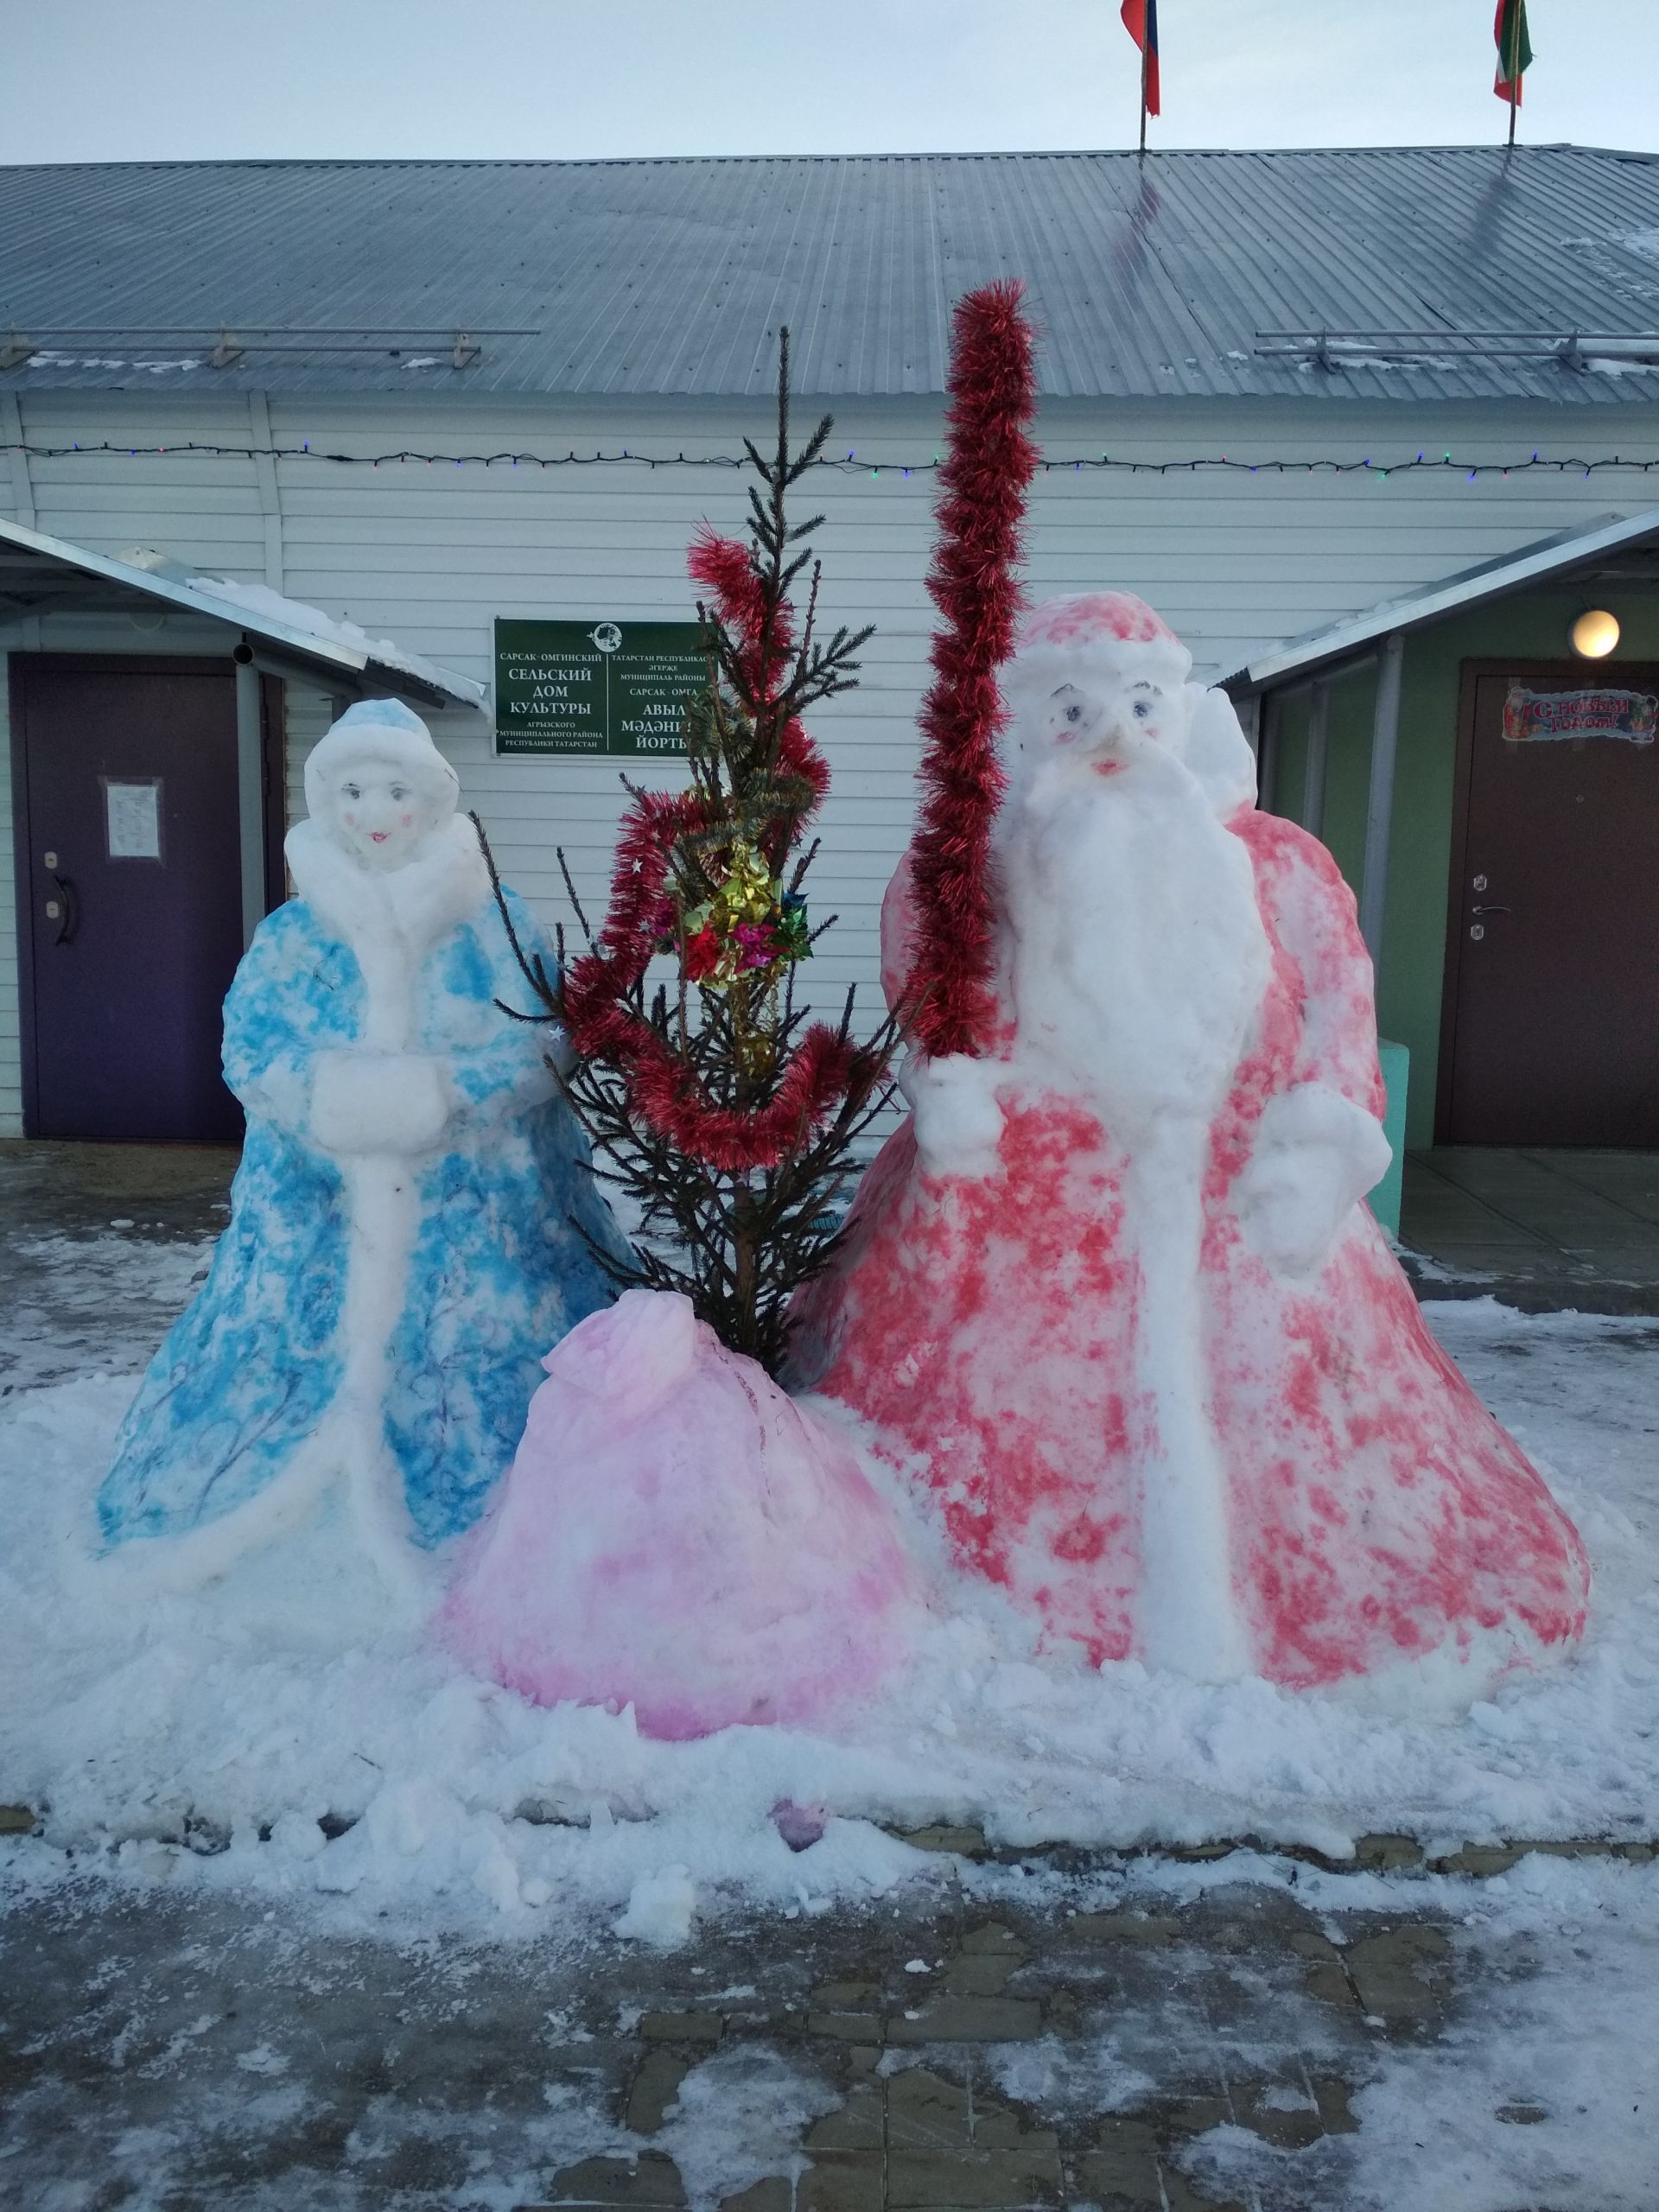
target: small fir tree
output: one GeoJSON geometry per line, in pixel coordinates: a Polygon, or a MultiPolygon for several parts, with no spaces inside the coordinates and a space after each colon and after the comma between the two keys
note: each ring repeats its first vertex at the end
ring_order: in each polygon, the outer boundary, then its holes
{"type": "Polygon", "coordinates": [[[834,425],[827,416],[798,451],[790,448],[788,330],[780,333],[777,446],[769,458],[744,440],[760,487],[751,487],[747,543],[702,530],[688,556],[708,658],[708,683],[689,704],[683,729],[691,785],[679,794],[628,789],[607,917],[596,938],[564,874],[588,949],[566,966],[562,931],[558,976],[513,944],[542,1011],[518,1018],[562,1023],[575,1055],[558,1080],[595,1148],[594,1173],[622,1192],[637,1214],[634,1265],[625,1270],[597,1253],[620,1282],[684,1293],[727,1345],[777,1372],[784,1358],[787,1300],[828,1259],[838,1233],[834,1209],[855,1170],[854,1145],[888,1096],[886,1077],[899,1032],[889,1019],[866,1044],[854,1039],[855,992],[849,988],[839,1023],[814,1022],[796,997],[797,969],[835,918],[811,927],[803,886],[819,845],[803,842],[828,788],[828,770],[801,721],[811,706],[855,686],[858,652],[873,630],[817,634],[820,564],[804,546],[823,517],[790,525],[785,496],[820,457],[834,425]],[[672,982],[648,981],[653,959],[673,963],[672,982]]]}

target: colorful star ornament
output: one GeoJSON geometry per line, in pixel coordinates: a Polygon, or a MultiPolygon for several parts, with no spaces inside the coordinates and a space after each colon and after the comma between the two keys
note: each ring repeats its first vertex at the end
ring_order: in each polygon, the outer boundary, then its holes
{"type": "Polygon", "coordinates": [[[786,968],[812,954],[805,899],[799,893],[785,889],[755,845],[739,839],[730,848],[726,873],[714,895],[681,912],[666,898],[659,915],[662,951],[679,954],[686,979],[709,988],[727,990],[741,978],[765,986],[779,982],[786,968]]]}

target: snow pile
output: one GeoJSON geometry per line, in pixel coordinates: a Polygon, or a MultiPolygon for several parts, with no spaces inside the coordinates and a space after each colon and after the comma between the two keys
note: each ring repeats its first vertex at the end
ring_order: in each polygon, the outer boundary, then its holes
{"type": "Polygon", "coordinates": [[[537,1926],[543,1906],[631,1916],[652,1938],[737,1897],[793,1913],[881,1891],[929,1863],[885,1829],[968,1821],[1006,1845],[1194,1843],[1247,1834],[1344,1853],[1367,1830],[1410,1831],[1436,1850],[1499,1838],[1659,1833],[1659,1471],[1653,1451],[1653,1325],[1571,1316],[1522,1317],[1487,1301],[1430,1309],[1440,1338],[1527,1447],[1548,1463],[1598,1562],[1598,1601],[1582,1655],[1545,1678],[1516,1681],[1455,1723],[1255,1681],[1204,1686],[1120,1663],[1039,1659],[1029,1625],[981,1584],[951,1580],[950,1602],[893,1689],[834,1732],[740,1726],[690,1744],[647,1742],[627,1712],[565,1706],[549,1711],[466,1675],[396,1618],[372,1568],[328,1517],[195,1595],[118,1607],[86,1567],[94,1495],[133,1382],[105,1374],[13,1396],[0,1410],[0,1599],[12,1655],[12,1693],[0,1718],[0,1798],[36,1808],[54,1847],[114,1847],[136,1875],[347,1899],[352,1910],[537,1926]],[[782,1804],[825,1808],[822,1840],[791,1849],[782,1804]]]}
{"type": "Polygon", "coordinates": [[[899,1665],[916,1598],[897,1522],[866,1480],[840,1429],[803,1413],[756,1362],[728,1351],[683,1294],[636,1288],[579,1323],[552,1351],[503,1492],[456,1578],[439,1624],[442,1640],[475,1671],[549,1707],[569,1700],[632,1706],[644,1733],[672,1739],[702,1736],[736,1722],[821,1723],[858,1705],[899,1665]]]}
{"type": "Polygon", "coordinates": [[[677,1948],[688,1939],[695,1918],[697,1900],[696,1890],[684,1866],[677,1865],[637,1881],[630,1895],[627,1908],[614,1924],[614,1932],[620,1936],[664,1949],[677,1948]]]}

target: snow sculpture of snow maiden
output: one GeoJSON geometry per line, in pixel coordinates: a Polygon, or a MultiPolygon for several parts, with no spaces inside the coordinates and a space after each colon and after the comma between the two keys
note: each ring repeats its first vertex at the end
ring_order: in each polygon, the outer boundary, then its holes
{"type": "MultiPolygon", "coordinates": [[[[226,1001],[224,1070],[249,1119],[232,1215],[203,1289],[159,1349],[125,1420],[97,1506],[105,1548],[171,1581],[210,1576],[246,1548],[297,1525],[334,1484],[343,1483],[359,1536],[394,1586],[417,1599],[427,1586],[420,1556],[473,1523],[512,1456],[547,1348],[614,1294],[580,1232],[621,1255],[626,1249],[585,1170],[587,1147],[545,1065],[546,1033],[506,1018],[523,990],[473,825],[457,813],[458,780],[416,716],[394,701],[354,703],[316,747],[305,766],[308,818],[289,833],[286,855],[297,895],[262,923],[226,1001]]],[[[539,924],[507,893],[519,939],[552,963],[539,924]]]]}
{"type": "MultiPolygon", "coordinates": [[[[1536,1473],[1439,1350],[1363,1197],[1387,1166],[1370,972],[1351,897],[1321,844],[1255,806],[1253,760],[1227,698],[1188,683],[1190,656],[1152,610],[1128,594],[1099,593],[1046,603],[1025,621],[1002,680],[1013,720],[1008,788],[994,832],[995,1033],[984,1056],[912,1057],[902,1081],[912,1112],[864,1179],[842,1254],[797,1304],[797,1373],[868,1421],[881,1449],[933,1491],[959,1561],[999,1584],[1096,1661],[1131,1656],[1205,1681],[1250,1674],[1304,1688],[1409,1668],[1414,1689],[1469,1697],[1510,1669],[1562,1652],[1582,1630],[1589,1578],[1581,1544],[1536,1473]]],[[[892,999],[911,984],[918,912],[907,861],[883,908],[884,982],[892,999]]]]}

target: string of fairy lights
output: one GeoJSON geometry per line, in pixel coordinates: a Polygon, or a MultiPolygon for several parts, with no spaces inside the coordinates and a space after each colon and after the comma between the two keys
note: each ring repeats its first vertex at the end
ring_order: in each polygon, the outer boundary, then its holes
{"type": "MultiPolygon", "coordinates": [[[[54,461],[75,456],[189,457],[304,461],[374,469],[408,467],[539,470],[620,467],[645,469],[742,469],[747,457],[730,454],[640,454],[625,448],[614,452],[540,454],[526,451],[451,453],[404,448],[375,454],[346,453],[313,447],[309,442],[261,447],[202,442],[137,445],[111,442],[50,444],[26,442],[0,442],[0,453],[54,461]]],[[[1401,460],[1325,457],[1236,459],[1224,454],[1160,460],[1101,454],[1046,456],[1039,465],[1044,474],[1116,473],[1164,477],[1214,473],[1258,475],[1363,475],[1379,480],[1422,472],[1463,476],[1468,480],[1538,474],[1588,477],[1608,471],[1647,474],[1659,469],[1659,458],[1548,456],[1537,449],[1521,460],[1484,461],[1423,450],[1401,460]]],[[[813,468],[844,475],[906,479],[930,475],[943,465],[943,454],[906,461],[861,459],[855,448],[816,460],[813,468]]]]}

